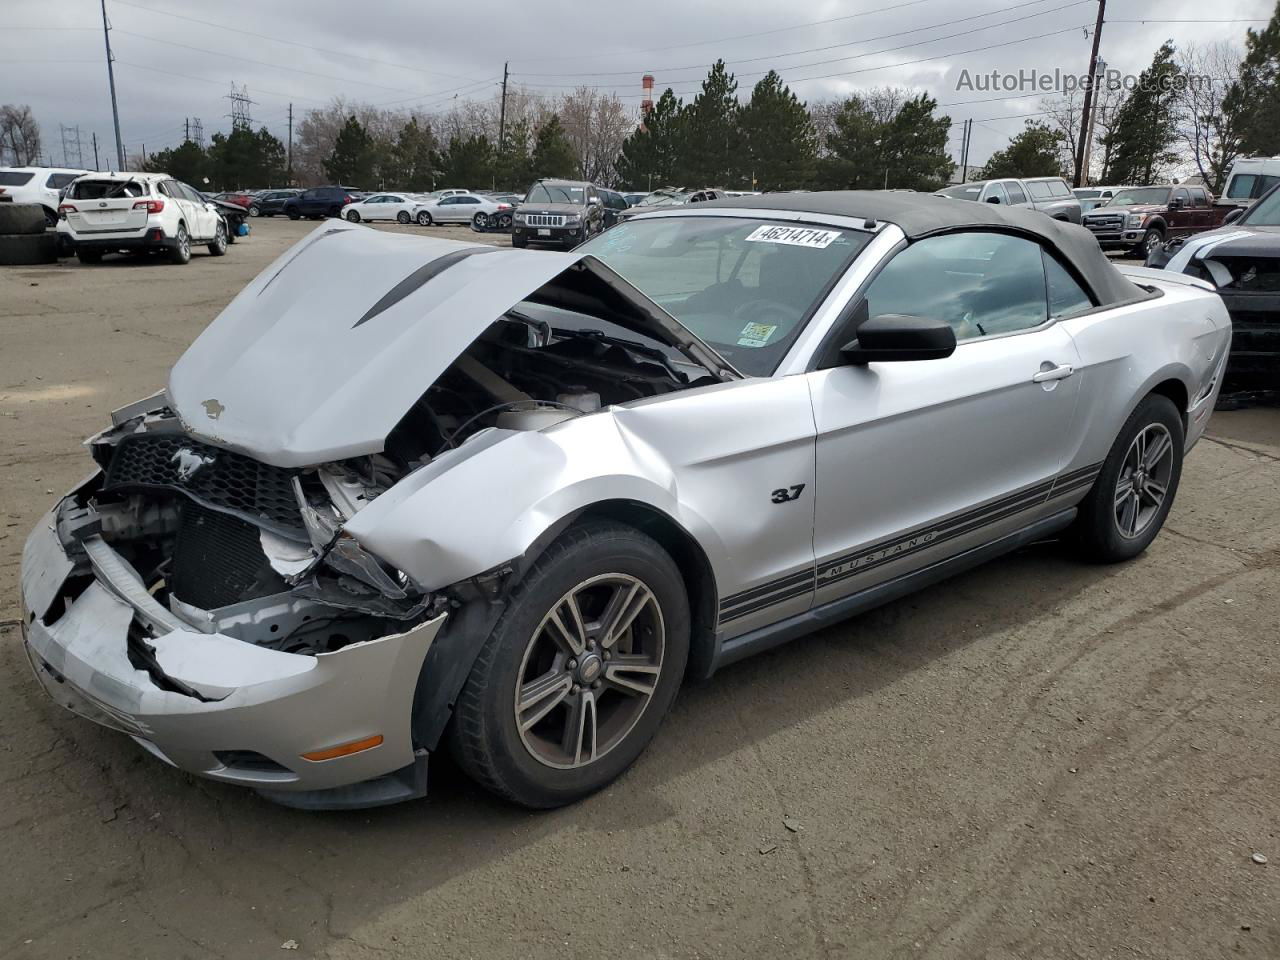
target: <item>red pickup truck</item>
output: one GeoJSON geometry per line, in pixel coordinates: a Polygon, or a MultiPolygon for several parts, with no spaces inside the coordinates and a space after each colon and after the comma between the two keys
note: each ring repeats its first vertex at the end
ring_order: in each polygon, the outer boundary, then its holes
{"type": "Polygon", "coordinates": [[[1081,223],[1093,233],[1102,248],[1131,250],[1134,256],[1145,258],[1154,249],[1165,242],[1213,229],[1227,223],[1231,211],[1240,211],[1236,205],[1215,203],[1213,196],[1201,185],[1171,185],[1119,188],[1109,202],[1084,214],[1081,223]]]}

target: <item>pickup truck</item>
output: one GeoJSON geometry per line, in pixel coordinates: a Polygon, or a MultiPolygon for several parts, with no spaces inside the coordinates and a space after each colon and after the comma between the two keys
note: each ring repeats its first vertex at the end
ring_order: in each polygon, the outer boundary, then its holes
{"type": "Polygon", "coordinates": [[[959,184],[936,191],[936,195],[958,199],[1023,207],[1040,211],[1054,219],[1076,223],[1081,223],[1081,204],[1061,177],[1038,177],[1025,179],[1005,178],[959,184]]]}
{"type": "Polygon", "coordinates": [[[1213,196],[1202,185],[1170,185],[1121,188],[1107,203],[1084,214],[1082,224],[1092,232],[1104,250],[1119,249],[1132,251],[1134,256],[1146,258],[1164,243],[1207,231],[1223,225],[1231,211],[1240,209],[1233,205],[1215,203],[1213,196]]]}

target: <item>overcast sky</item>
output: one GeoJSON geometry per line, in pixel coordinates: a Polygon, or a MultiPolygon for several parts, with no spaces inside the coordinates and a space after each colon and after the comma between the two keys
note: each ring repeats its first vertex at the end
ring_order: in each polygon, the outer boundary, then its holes
{"type": "MultiPolygon", "coordinates": [[[[775,67],[803,100],[825,100],[879,84],[908,86],[934,95],[954,120],[976,119],[970,163],[982,163],[1041,108],[1041,95],[957,90],[961,72],[1086,71],[1095,0],[829,0],[783,4],[773,0],[741,0],[713,5],[665,0],[542,0],[536,3],[490,0],[451,4],[382,0],[334,4],[312,0],[107,0],[123,138],[131,156],[144,144],[149,152],[182,142],[184,117],[201,117],[206,135],[229,126],[231,83],[248,87],[254,124],[264,124],[283,139],[288,103],[297,115],[336,96],[385,105],[444,110],[452,99],[495,97],[504,61],[510,60],[511,82],[551,94],[585,83],[616,91],[629,106],[639,107],[641,74],[653,72],[659,92],[669,85],[689,100],[710,63],[721,56],[738,76],[743,97],[766,70],[775,67]]],[[[0,102],[29,103],[41,124],[47,155],[62,163],[60,124],[80,127],[86,165],[93,165],[89,134],[97,132],[102,163],[114,151],[99,0],[4,0],[0,20],[0,102]]],[[[1177,43],[1228,40],[1242,44],[1247,23],[1174,22],[1180,20],[1269,18],[1274,0],[1110,0],[1101,53],[1111,67],[1137,73],[1165,38],[1177,43]]]]}

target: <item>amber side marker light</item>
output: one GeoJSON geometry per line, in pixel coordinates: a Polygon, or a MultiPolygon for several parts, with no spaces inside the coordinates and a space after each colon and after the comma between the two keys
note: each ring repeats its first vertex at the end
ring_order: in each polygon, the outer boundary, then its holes
{"type": "Polygon", "coordinates": [[[327,748],[302,754],[302,758],[311,761],[324,761],[350,755],[377,747],[382,744],[384,739],[382,735],[375,735],[366,738],[327,748]]]}

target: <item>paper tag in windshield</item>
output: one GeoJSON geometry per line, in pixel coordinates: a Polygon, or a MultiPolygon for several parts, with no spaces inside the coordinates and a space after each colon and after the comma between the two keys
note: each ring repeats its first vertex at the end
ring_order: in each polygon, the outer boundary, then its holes
{"type": "Polygon", "coordinates": [[[759,347],[765,346],[772,335],[777,329],[777,325],[770,325],[755,323],[749,323],[743,330],[737,342],[738,346],[759,347]]]}
{"type": "Polygon", "coordinates": [[[842,232],[801,227],[773,226],[760,226],[744,239],[748,242],[771,242],[820,249],[824,249],[841,236],[842,232]]]}

